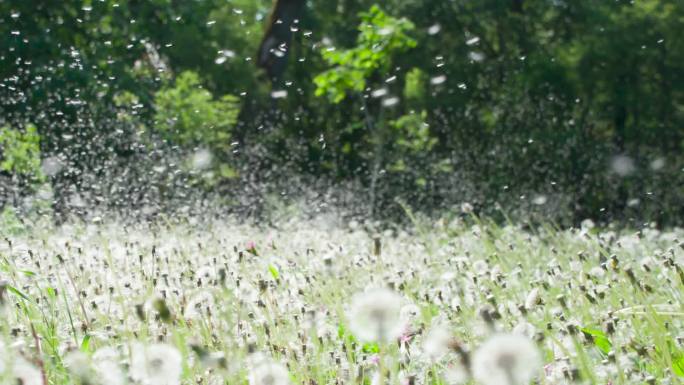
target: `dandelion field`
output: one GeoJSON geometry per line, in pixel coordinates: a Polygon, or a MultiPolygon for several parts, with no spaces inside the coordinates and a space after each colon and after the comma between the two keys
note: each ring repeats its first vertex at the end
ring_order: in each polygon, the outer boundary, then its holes
{"type": "Polygon", "coordinates": [[[679,383],[684,375],[684,356],[681,297],[684,287],[682,230],[600,230],[591,226],[561,231],[550,226],[529,230],[472,219],[415,224],[413,228],[372,233],[357,225],[337,227],[294,222],[270,230],[228,222],[123,225],[118,223],[38,228],[23,234],[8,235],[0,246],[0,296],[2,303],[0,377],[4,384],[248,384],[252,385],[433,384],[598,384],[679,383]]]}

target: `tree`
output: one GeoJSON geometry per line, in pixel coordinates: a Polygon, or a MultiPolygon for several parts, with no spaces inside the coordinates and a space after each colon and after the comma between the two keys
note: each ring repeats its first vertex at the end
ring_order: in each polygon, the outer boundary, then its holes
{"type": "Polygon", "coordinates": [[[280,80],[286,68],[291,44],[292,40],[293,32],[299,29],[299,25],[305,5],[305,0],[275,0],[271,13],[268,24],[260,44],[257,55],[257,65],[264,69],[274,84],[280,80]]]}

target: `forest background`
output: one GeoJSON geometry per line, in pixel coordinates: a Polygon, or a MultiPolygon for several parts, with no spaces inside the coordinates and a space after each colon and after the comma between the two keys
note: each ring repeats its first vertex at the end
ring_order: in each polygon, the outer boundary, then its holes
{"type": "Polygon", "coordinates": [[[310,214],[335,206],[351,216],[394,219],[403,215],[402,207],[428,215],[468,212],[500,218],[549,219],[566,226],[589,218],[601,222],[683,224],[684,205],[684,2],[672,0],[603,1],[523,0],[388,0],[380,2],[356,0],[290,1],[240,0],[102,0],[62,1],[0,0],[0,201],[5,215],[25,218],[35,212],[62,220],[73,215],[89,218],[112,212],[151,216],[172,211],[203,212],[208,208],[264,217],[275,206],[301,199],[310,214]]]}

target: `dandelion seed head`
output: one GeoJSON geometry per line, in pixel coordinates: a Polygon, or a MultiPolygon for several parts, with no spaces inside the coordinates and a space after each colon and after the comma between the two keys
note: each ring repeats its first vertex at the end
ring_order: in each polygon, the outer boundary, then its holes
{"type": "Polygon", "coordinates": [[[89,357],[84,353],[80,351],[73,351],[67,354],[66,354],[63,361],[69,372],[74,376],[80,379],[81,382],[89,383],[92,379],[92,369],[89,357]]]}
{"type": "Polygon", "coordinates": [[[290,383],[289,378],[289,374],[286,368],[282,365],[278,363],[265,361],[261,363],[251,370],[249,377],[249,385],[287,385],[290,383]]]}
{"type": "Polygon", "coordinates": [[[581,229],[586,231],[595,228],[595,223],[590,219],[584,219],[581,223],[581,229]]]}
{"type": "Polygon", "coordinates": [[[11,359],[11,373],[17,384],[26,385],[43,385],[42,375],[39,369],[38,369],[21,356],[16,356],[11,359]]]}
{"type": "Polygon", "coordinates": [[[541,367],[541,357],[536,347],[528,338],[515,334],[499,334],[492,337],[481,345],[473,355],[472,364],[473,378],[484,385],[522,385],[530,382],[541,367]]]}
{"type": "Polygon", "coordinates": [[[123,372],[119,364],[119,353],[113,348],[109,347],[105,347],[97,350],[92,356],[93,367],[97,375],[99,380],[102,385],[124,385],[125,383],[123,372]]]}
{"type": "Polygon", "coordinates": [[[395,340],[401,335],[403,328],[400,315],[402,302],[402,297],[396,293],[387,289],[373,289],[366,292],[356,294],[352,299],[351,308],[349,315],[350,328],[353,334],[362,341],[369,342],[386,342],[395,340]]]}
{"type": "Polygon", "coordinates": [[[469,378],[468,372],[466,368],[462,364],[457,362],[454,362],[449,364],[446,368],[443,373],[443,377],[447,384],[452,385],[458,385],[466,383],[469,378]]]}
{"type": "Polygon", "coordinates": [[[179,351],[175,347],[165,344],[159,344],[145,345],[138,343],[133,346],[130,367],[130,374],[132,378],[145,384],[156,385],[179,385],[182,368],[182,357],[179,351]]]}
{"type": "Polygon", "coordinates": [[[446,355],[449,351],[449,344],[452,337],[448,328],[442,325],[436,325],[431,328],[423,341],[423,351],[430,360],[437,361],[446,355]]]}
{"type": "Polygon", "coordinates": [[[534,288],[529,292],[527,297],[525,301],[525,308],[529,310],[533,309],[536,305],[540,304],[541,301],[539,288],[534,288]]]}

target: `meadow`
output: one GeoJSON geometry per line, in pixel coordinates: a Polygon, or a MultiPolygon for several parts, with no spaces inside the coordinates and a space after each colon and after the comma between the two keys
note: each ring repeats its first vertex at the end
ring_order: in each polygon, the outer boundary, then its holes
{"type": "Polygon", "coordinates": [[[384,384],[414,385],[499,384],[678,384],[684,377],[684,336],[682,326],[684,231],[646,227],[640,230],[600,229],[587,222],[575,230],[543,226],[530,230],[512,224],[499,225],[473,217],[432,222],[418,221],[410,228],[372,232],[358,222],[341,226],[295,220],[267,229],[225,220],[145,224],[105,223],[39,227],[9,236],[0,242],[0,332],[0,377],[3,384],[164,385],[189,384],[311,385],[384,384]]]}

